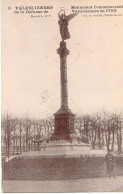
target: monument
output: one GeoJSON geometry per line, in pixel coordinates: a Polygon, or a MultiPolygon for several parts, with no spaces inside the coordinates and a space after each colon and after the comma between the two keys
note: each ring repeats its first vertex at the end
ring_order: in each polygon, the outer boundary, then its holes
{"type": "Polygon", "coordinates": [[[78,14],[71,14],[67,16],[65,15],[65,11],[63,10],[61,10],[58,15],[59,16],[59,20],[60,32],[62,40],[60,43],[60,47],[57,50],[58,55],[59,53],[60,59],[60,65],[61,83],[61,108],[54,114],[55,118],[55,129],[54,133],[51,138],[51,140],[71,140],[71,136],[75,133],[74,128],[74,120],[75,116],[68,107],[68,95],[67,76],[67,63],[66,58],[67,60],[67,55],[69,55],[69,50],[67,49],[65,40],[69,39],[70,37],[70,35],[68,29],[68,23],[71,19],[77,15],[78,14]]]}
{"type": "MultiPolygon", "coordinates": [[[[60,47],[57,50],[58,55],[59,53],[60,59],[60,67],[61,87],[61,106],[59,110],[54,114],[55,118],[55,128],[53,133],[49,139],[48,140],[44,140],[40,147],[43,152],[39,154],[44,154],[48,156],[50,155],[48,154],[55,155],[74,155],[79,154],[79,155],[84,153],[84,150],[90,150],[90,148],[89,144],[85,143],[82,142],[77,140],[75,131],[74,126],[75,114],[73,114],[68,105],[68,95],[67,74],[67,55],[69,55],[69,50],[67,49],[66,42],[65,40],[70,39],[70,34],[68,30],[68,25],[70,20],[74,18],[77,14],[71,14],[67,16],[66,15],[64,10],[61,10],[58,15],[59,17],[59,21],[58,21],[61,37],[60,47]]],[[[40,143],[40,140],[39,142],[36,143],[40,143]]]]}

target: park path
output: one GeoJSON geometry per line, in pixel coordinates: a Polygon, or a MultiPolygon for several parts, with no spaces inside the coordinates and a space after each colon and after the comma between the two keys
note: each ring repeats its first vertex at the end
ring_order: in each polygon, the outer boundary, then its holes
{"type": "Polygon", "coordinates": [[[6,181],[4,180],[2,184],[2,188],[3,192],[9,193],[30,192],[30,193],[33,192],[37,193],[44,192],[117,192],[122,191],[123,193],[123,176],[118,176],[120,177],[116,177],[116,179],[112,178],[100,178],[86,179],[74,180],[56,181],[15,181],[17,180],[11,181],[6,181]]]}

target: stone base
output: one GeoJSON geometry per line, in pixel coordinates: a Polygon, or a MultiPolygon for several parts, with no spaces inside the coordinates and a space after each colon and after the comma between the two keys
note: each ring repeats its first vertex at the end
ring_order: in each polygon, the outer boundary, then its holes
{"type": "Polygon", "coordinates": [[[75,145],[71,146],[72,147],[65,145],[67,146],[61,146],[63,147],[58,146],[50,147],[51,148],[47,147],[42,147],[40,151],[36,151],[24,152],[22,155],[18,156],[14,156],[17,157],[22,157],[30,159],[37,159],[41,158],[39,159],[48,158],[73,158],[90,157],[105,157],[105,156],[107,152],[106,150],[90,150],[90,148],[88,147],[80,146],[80,147],[75,145]]]}
{"type": "Polygon", "coordinates": [[[47,152],[54,155],[67,155],[65,156],[73,155],[71,156],[75,155],[79,155],[86,154],[86,151],[89,150],[90,150],[90,146],[82,144],[80,145],[74,144],[76,145],[72,144],[67,144],[66,142],[66,145],[57,144],[55,145],[48,145],[43,147],[42,145],[41,150],[43,155],[45,150],[46,154],[47,152]]]}
{"type": "Polygon", "coordinates": [[[27,153],[23,153],[23,155],[34,156],[39,155],[43,157],[43,156],[46,157],[51,157],[49,158],[54,157],[52,158],[59,157],[80,157],[82,155],[87,155],[88,152],[90,152],[90,145],[88,144],[83,143],[79,143],[76,141],[72,142],[72,143],[68,141],[62,140],[54,140],[56,141],[51,141],[48,143],[44,142],[40,147],[40,151],[34,151],[28,152],[28,155],[27,153]]]}

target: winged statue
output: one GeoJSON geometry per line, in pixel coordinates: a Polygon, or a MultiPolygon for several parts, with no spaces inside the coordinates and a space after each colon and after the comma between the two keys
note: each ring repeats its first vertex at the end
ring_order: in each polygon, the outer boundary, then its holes
{"type": "Polygon", "coordinates": [[[60,32],[62,40],[70,39],[70,34],[68,30],[68,25],[70,20],[74,18],[77,14],[78,13],[71,14],[67,16],[66,17],[65,10],[60,10],[60,12],[58,14],[59,19],[58,23],[60,28],[60,32]]]}

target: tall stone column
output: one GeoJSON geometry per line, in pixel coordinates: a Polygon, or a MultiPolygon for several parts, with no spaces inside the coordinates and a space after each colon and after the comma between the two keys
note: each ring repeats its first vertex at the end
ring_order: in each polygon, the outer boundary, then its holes
{"type": "Polygon", "coordinates": [[[66,59],[68,54],[69,56],[69,51],[66,47],[66,43],[65,41],[61,41],[60,46],[59,50],[58,48],[57,51],[57,52],[60,56],[60,65],[61,81],[61,108],[63,109],[68,108],[68,93],[67,78],[67,64],[66,59]]]}
{"type": "Polygon", "coordinates": [[[64,108],[62,109],[67,108],[68,108],[68,93],[67,78],[67,70],[66,57],[62,58],[59,60],[61,61],[60,64],[61,78],[61,108],[64,108]]]}
{"type": "Polygon", "coordinates": [[[70,20],[76,16],[78,14],[71,14],[67,16],[66,17],[65,10],[61,10],[58,14],[59,19],[58,24],[59,24],[59,28],[62,40],[60,43],[60,47],[57,50],[58,55],[59,53],[60,59],[60,66],[61,84],[61,106],[59,110],[54,114],[55,118],[55,129],[53,135],[51,136],[51,140],[71,140],[71,137],[74,132],[75,134],[74,127],[74,120],[75,116],[68,107],[68,95],[67,76],[67,63],[66,58],[67,60],[67,55],[69,55],[69,50],[67,49],[65,40],[70,39],[70,34],[68,30],[68,25],[70,20]]]}
{"type": "Polygon", "coordinates": [[[66,46],[66,43],[63,39],[60,43],[60,46],[57,50],[58,55],[59,53],[60,59],[60,66],[61,84],[61,108],[54,114],[55,118],[55,129],[54,133],[51,138],[51,140],[71,140],[71,136],[74,132],[74,120],[75,116],[68,107],[68,94],[67,77],[67,63],[66,58],[67,60],[67,55],[69,55],[69,51],[66,46]]]}

